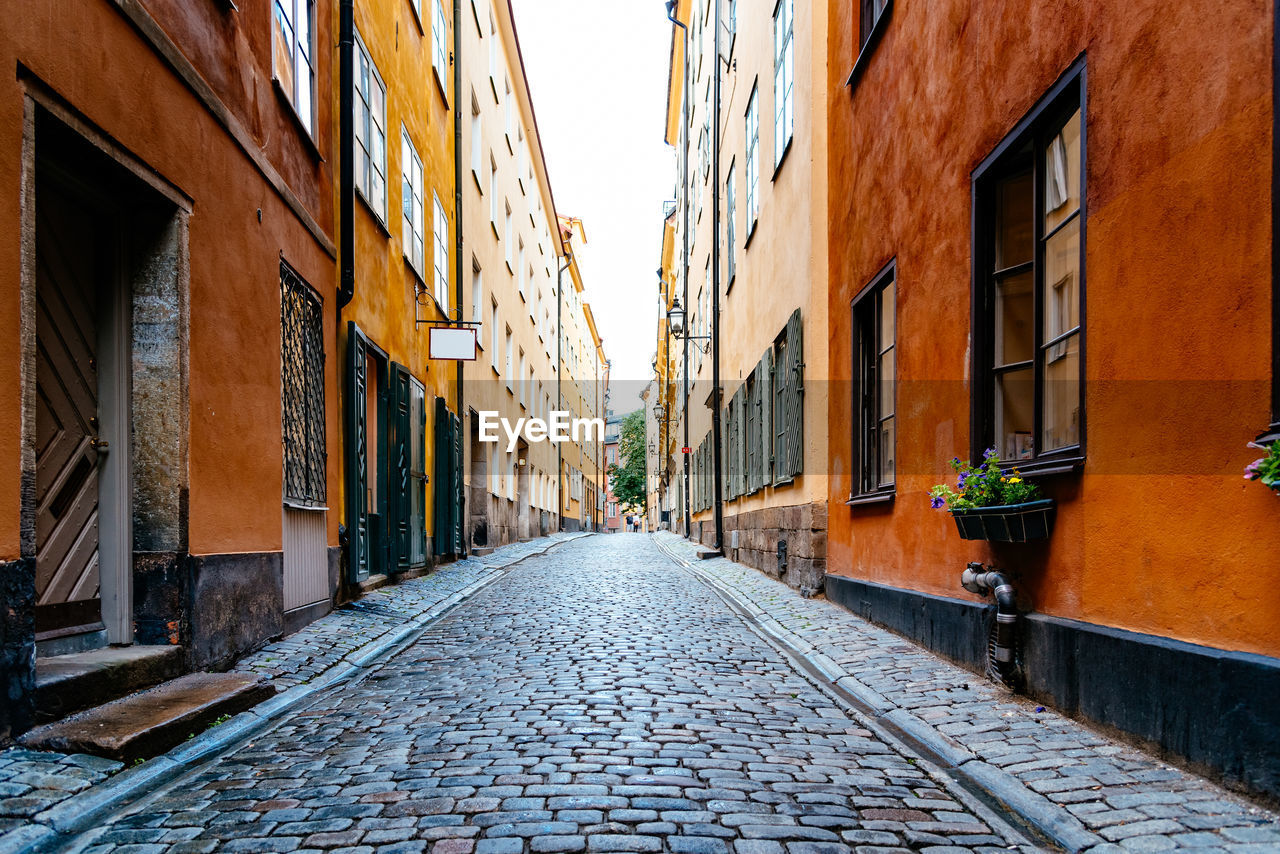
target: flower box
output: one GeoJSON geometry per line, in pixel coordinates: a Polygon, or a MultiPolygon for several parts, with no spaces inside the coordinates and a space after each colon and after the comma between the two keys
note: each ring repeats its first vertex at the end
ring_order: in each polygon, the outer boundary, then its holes
{"type": "Polygon", "coordinates": [[[1054,515],[1055,503],[1052,499],[1043,499],[1014,505],[992,506],[950,511],[961,537],[970,540],[983,540],[997,542],[1024,542],[1047,538],[1051,532],[1054,515]]]}

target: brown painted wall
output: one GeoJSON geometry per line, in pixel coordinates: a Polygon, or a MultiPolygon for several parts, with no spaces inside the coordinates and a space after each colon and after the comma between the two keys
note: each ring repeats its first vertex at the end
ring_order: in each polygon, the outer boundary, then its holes
{"type": "Polygon", "coordinates": [[[1255,2],[1028,3],[1014,16],[999,4],[940,0],[899,4],[865,72],[853,91],[844,85],[856,55],[855,5],[831,2],[830,53],[831,462],[829,572],[964,599],[957,577],[967,561],[980,560],[1017,572],[1025,604],[1045,613],[1236,650],[1280,655],[1280,558],[1273,545],[1280,506],[1264,487],[1241,480],[1242,466],[1253,458],[1244,444],[1269,423],[1272,40],[1272,4],[1255,2]],[[1087,56],[1086,414],[1089,446],[1083,473],[1044,480],[1045,491],[1059,502],[1056,528],[1048,544],[994,548],[960,540],[948,515],[928,509],[927,488],[952,476],[946,461],[969,453],[970,394],[971,172],[1079,56],[1087,56]],[[898,496],[890,507],[845,507],[850,488],[850,299],[892,258],[898,259],[898,496]]]}
{"type": "MultiPolygon", "coordinates": [[[[271,551],[281,549],[280,321],[279,258],[287,259],[319,292],[331,319],[336,265],[328,248],[333,236],[331,122],[327,100],[317,100],[316,144],[306,139],[271,82],[269,5],[245,4],[235,13],[218,4],[152,0],[141,5],[176,44],[175,59],[190,61],[199,78],[193,86],[182,82],[112,0],[50,0],[27,5],[0,29],[0,66],[10,70],[0,93],[0,271],[0,558],[19,554],[20,379],[18,282],[21,261],[19,192],[21,172],[24,80],[36,80],[193,201],[190,223],[190,459],[189,548],[194,554],[271,551]],[[308,229],[263,172],[284,176],[278,186],[295,195],[320,237],[308,229]],[[194,92],[204,85],[219,102],[212,113],[194,92]],[[215,113],[243,129],[243,145],[235,141],[215,113]],[[244,148],[254,152],[264,167],[255,166],[244,148]]],[[[329,402],[337,400],[333,323],[326,322],[329,402]]],[[[327,4],[317,4],[316,43],[333,44],[327,4]]],[[[335,407],[329,406],[330,494],[337,470],[335,407]]],[[[330,90],[328,51],[317,51],[317,92],[330,90]]],[[[330,514],[330,541],[336,542],[336,514],[330,514]]]]}

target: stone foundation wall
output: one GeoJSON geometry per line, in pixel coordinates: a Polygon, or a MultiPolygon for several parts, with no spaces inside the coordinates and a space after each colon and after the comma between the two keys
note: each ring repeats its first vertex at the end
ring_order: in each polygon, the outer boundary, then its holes
{"type": "MultiPolygon", "coordinates": [[[[807,593],[822,592],[826,571],[827,511],[825,504],[816,503],[763,509],[730,515],[727,507],[724,522],[725,539],[724,550],[728,558],[752,567],[795,588],[807,593]],[[781,540],[786,542],[786,564],[784,568],[779,567],[778,544],[781,540]],[[737,532],[736,549],[733,532],[737,532]]],[[[708,547],[714,546],[714,520],[692,522],[692,539],[708,547]]]]}

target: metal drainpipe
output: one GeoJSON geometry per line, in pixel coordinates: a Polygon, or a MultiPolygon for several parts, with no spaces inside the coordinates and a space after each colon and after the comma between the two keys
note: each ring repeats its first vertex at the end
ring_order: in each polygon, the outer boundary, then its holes
{"type": "Polygon", "coordinates": [[[1016,667],[1015,655],[1018,615],[1016,604],[1016,591],[1007,576],[996,570],[988,570],[983,564],[975,562],[967,565],[962,574],[961,583],[965,589],[979,595],[993,594],[997,607],[996,619],[989,657],[989,666],[995,676],[1005,683],[1012,681],[1016,667]]]}
{"type": "Polygon", "coordinates": [[[721,75],[720,62],[720,1],[713,3],[713,47],[715,55],[713,66],[712,167],[712,233],[711,237],[712,275],[712,406],[714,494],[715,550],[724,551],[723,501],[723,464],[721,414],[720,357],[720,208],[719,201],[720,171],[719,167],[721,75]]]}
{"type": "MultiPolygon", "coordinates": [[[[677,4],[673,2],[668,16],[669,20],[684,31],[684,65],[685,92],[682,101],[681,133],[684,137],[682,148],[681,194],[683,201],[682,253],[683,271],[683,290],[685,311],[689,311],[689,210],[688,169],[688,117],[692,86],[689,76],[689,36],[687,26],[678,20],[674,10],[677,4]]],[[[690,496],[691,465],[690,456],[683,449],[689,447],[690,438],[689,433],[689,343],[686,330],[682,339],[683,425],[683,442],[682,450],[684,482],[682,492],[685,537],[691,536],[691,519],[690,496]]]]}
{"type": "MultiPolygon", "coordinates": [[[[454,0],[453,14],[454,118],[455,149],[454,153],[456,258],[455,275],[455,285],[458,320],[464,320],[463,216],[462,169],[461,153],[462,143],[462,118],[461,27],[461,0],[454,0]]],[[[455,365],[456,402],[459,425],[465,429],[467,422],[464,411],[464,388],[463,363],[459,360],[455,365]]],[[[465,533],[461,543],[461,557],[470,553],[465,533]]],[[[465,495],[459,494],[457,500],[464,513],[466,506],[465,495]]],[[[470,435],[468,431],[466,439],[469,445],[470,435]]],[[[465,531],[466,523],[464,518],[463,525],[465,531]]],[[[461,476],[457,481],[462,484],[461,476]]],[[[481,318],[472,318],[478,322],[481,318]]]]}
{"type": "Polygon", "coordinates": [[[354,128],[353,108],[354,40],[354,0],[339,0],[339,85],[340,89],[339,122],[339,252],[341,257],[340,282],[338,293],[338,312],[350,302],[354,295],[354,165],[353,158],[354,128]]]}

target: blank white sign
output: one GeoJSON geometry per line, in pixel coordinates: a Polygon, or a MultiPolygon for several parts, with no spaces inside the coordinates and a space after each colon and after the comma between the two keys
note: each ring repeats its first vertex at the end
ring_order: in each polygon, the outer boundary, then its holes
{"type": "Polygon", "coordinates": [[[476,360],[477,342],[476,328],[470,327],[452,327],[434,326],[429,328],[429,358],[436,360],[457,360],[472,361],[476,360]]]}

